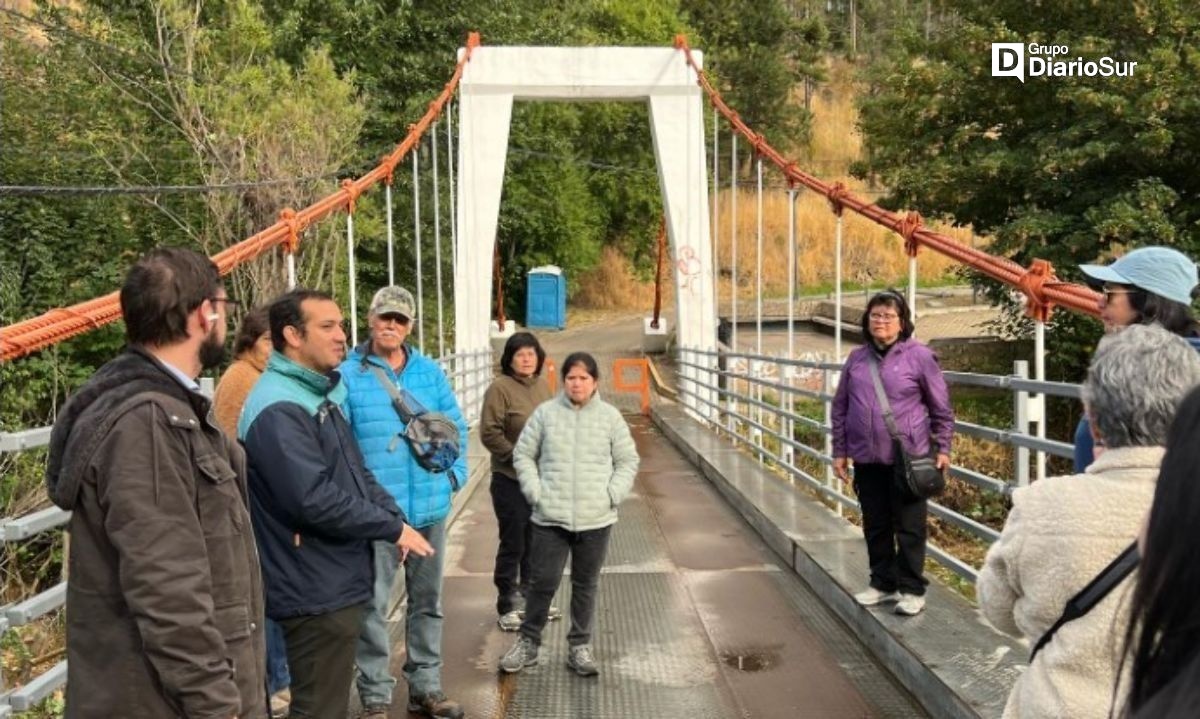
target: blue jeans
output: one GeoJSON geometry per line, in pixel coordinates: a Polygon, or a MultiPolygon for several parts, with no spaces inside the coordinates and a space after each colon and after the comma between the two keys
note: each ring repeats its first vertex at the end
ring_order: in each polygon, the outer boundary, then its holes
{"type": "MultiPolygon", "coordinates": [[[[443,616],[441,602],[445,540],[445,521],[418,530],[434,548],[436,554],[427,558],[410,555],[403,566],[407,596],[406,639],[406,659],[403,669],[410,697],[441,691],[441,652],[443,616]]],[[[393,543],[375,542],[373,546],[375,561],[375,580],[373,597],[364,619],[356,654],[358,673],[357,685],[361,702],[365,706],[376,704],[390,705],[396,681],[390,674],[390,640],[387,624],[387,606],[399,564],[399,551],[393,543]]]]}
{"type": "Polygon", "coordinates": [[[265,618],[266,649],[267,655],[267,683],[269,696],[289,687],[291,683],[291,679],[288,666],[286,644],[283,629],[279,624],[269,618],[265,618]]]}

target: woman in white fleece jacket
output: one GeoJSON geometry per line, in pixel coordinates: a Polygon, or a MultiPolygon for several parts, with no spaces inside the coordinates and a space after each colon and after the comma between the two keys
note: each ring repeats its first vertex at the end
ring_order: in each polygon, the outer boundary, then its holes
{"type": "Polygon", "coordinates": [[[617,507],[632,488],[640,461],[629,428],[620,412],[597,396],[598,369],[595,359],[587,353],[573,353],[562,363],[563,393],[533,410],[512,453],[521,488],[532,509],[531,563],[533,580],[518,640],[500,661],[501,670],[511,673],[536,663],[550,603],[561,581],[568,555],[571,559],[571,595],[568,667],[583,676],[597,676],[598,670],[590,644],[599,576],[606,554],[611,527],[617,520],[617,507]]]}
{"type": "MultiPolygon", "coordinates": [[[[999,540],[990,548],[977,584],[980,606],[987,620],[1003,631],[1025,637],[1033,645],[1059,619],[1067,602],[1138,536],[1152,499],[1169,427],[1179,402],[1200,380],[1200,357],[1185,340],[1156,326],[1135,325],[1103,338],[1093,359],[1082,392],[1093,432],[1106,448],[1084,474],[1049,478],[1013,492],[1013,506],[999,540]]],[[[1104,719],[1108,717],[1128,619],[1128,597],[1133,578],[1127,578],[1087,614],[1063,625],[1015,683],[1004,711],[1003,719],[1104,719]]],[[[1117,708],[1125,702],[1117,695],[1117,708]]]]}

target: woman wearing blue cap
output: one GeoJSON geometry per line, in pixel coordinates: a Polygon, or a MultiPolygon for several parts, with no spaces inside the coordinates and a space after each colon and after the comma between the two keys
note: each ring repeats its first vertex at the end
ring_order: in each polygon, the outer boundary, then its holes
{"type": "MultiPolygon", "coordinates": [[[[1102,293],[1099,303],[1100,316],[1108,334],[1134,324],[1156,324],[1186,339],[1200,352],[1200,325],[1194,317],[1191,304],[1200,283],[1196,264],[1184,254],[1172,248],[1152,246],[1133,250],[1109,265],[1081,265],[1080,270],[1085,274],[1088,284],[1102,293]]],[[[1074,464],[1076,473],[1081,473],[1095,460],[1094,440],[1086,413],[1076,429],[1074,464]]]]}

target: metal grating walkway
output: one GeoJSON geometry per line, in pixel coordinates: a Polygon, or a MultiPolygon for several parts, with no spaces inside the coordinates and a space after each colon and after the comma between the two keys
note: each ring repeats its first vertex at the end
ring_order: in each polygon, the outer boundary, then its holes
{"type": "MultiPolygon", "coordinates": [[[[516,637],[496,627],[491,572],[496,546],[496,529],[487,486],[479,487],[450,532],[445,581],[444,689],[464,705],[468,717],[572,719],[603,719],[647,716],[698,719],[733,717],[840,719],[860,717],[924,717],[924,713],[819,601],[646,420],[630,418],[643,463],[633,495],[623,503],[601,581],[594,647],[602,672],[599,678],[583,679],[565,668],[567,621],[552,622],[546,629],[540,664],[508,677],[497,672],[498,659],[516,637]]],[[[400,678],[392,717],[404,717],[405,686],[400,678]]],[[[565,579],[555,603],[565,611],[569,605],[569,579],[565,579]]],[[[401,677],[402,649],[393,658],[393,674],[401,677]]]]}

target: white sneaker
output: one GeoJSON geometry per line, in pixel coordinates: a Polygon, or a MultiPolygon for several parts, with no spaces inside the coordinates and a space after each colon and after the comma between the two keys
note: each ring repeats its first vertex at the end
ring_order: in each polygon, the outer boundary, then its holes
{"type": "Polygon", "coordinates": [[[289,713],[291,698],[290,688],[284,688],[270,697],[269,704],[270,716],[274,719],[286,718],[289,713]]]}
{"type": "MultiPolygon", "coordinates": [[[[552,605],[548,608],[547,621],[553,621],[561,619],[563,615],[562,611],[556,606],[552,605]]],[[[524,608],[519,610],[515,610],[520,620],[523,620],[525,616],[525,612],[524,608]]]]}
{"type": "Polygon", "coordinates": [[[883,603],[900,601],[901,596],[895,592],[885,592],[873,587],[867,589],[854,595],[855,602],[863,606],[874,606],[883,603]]]}
{"type": "Polygon", "coordinates": [[[902,593],[895,608],[895,613],[901,615],[914,616],[922,612],[925,606],[925,600],[924,596],[902,593]]]}
{"type": "Polygon", "coordinates": [[[514,610],[498,616],[498,624],[501,630],[507,632],[515,632],[520,629],[522,622],[522,613],[514,610]]]}

